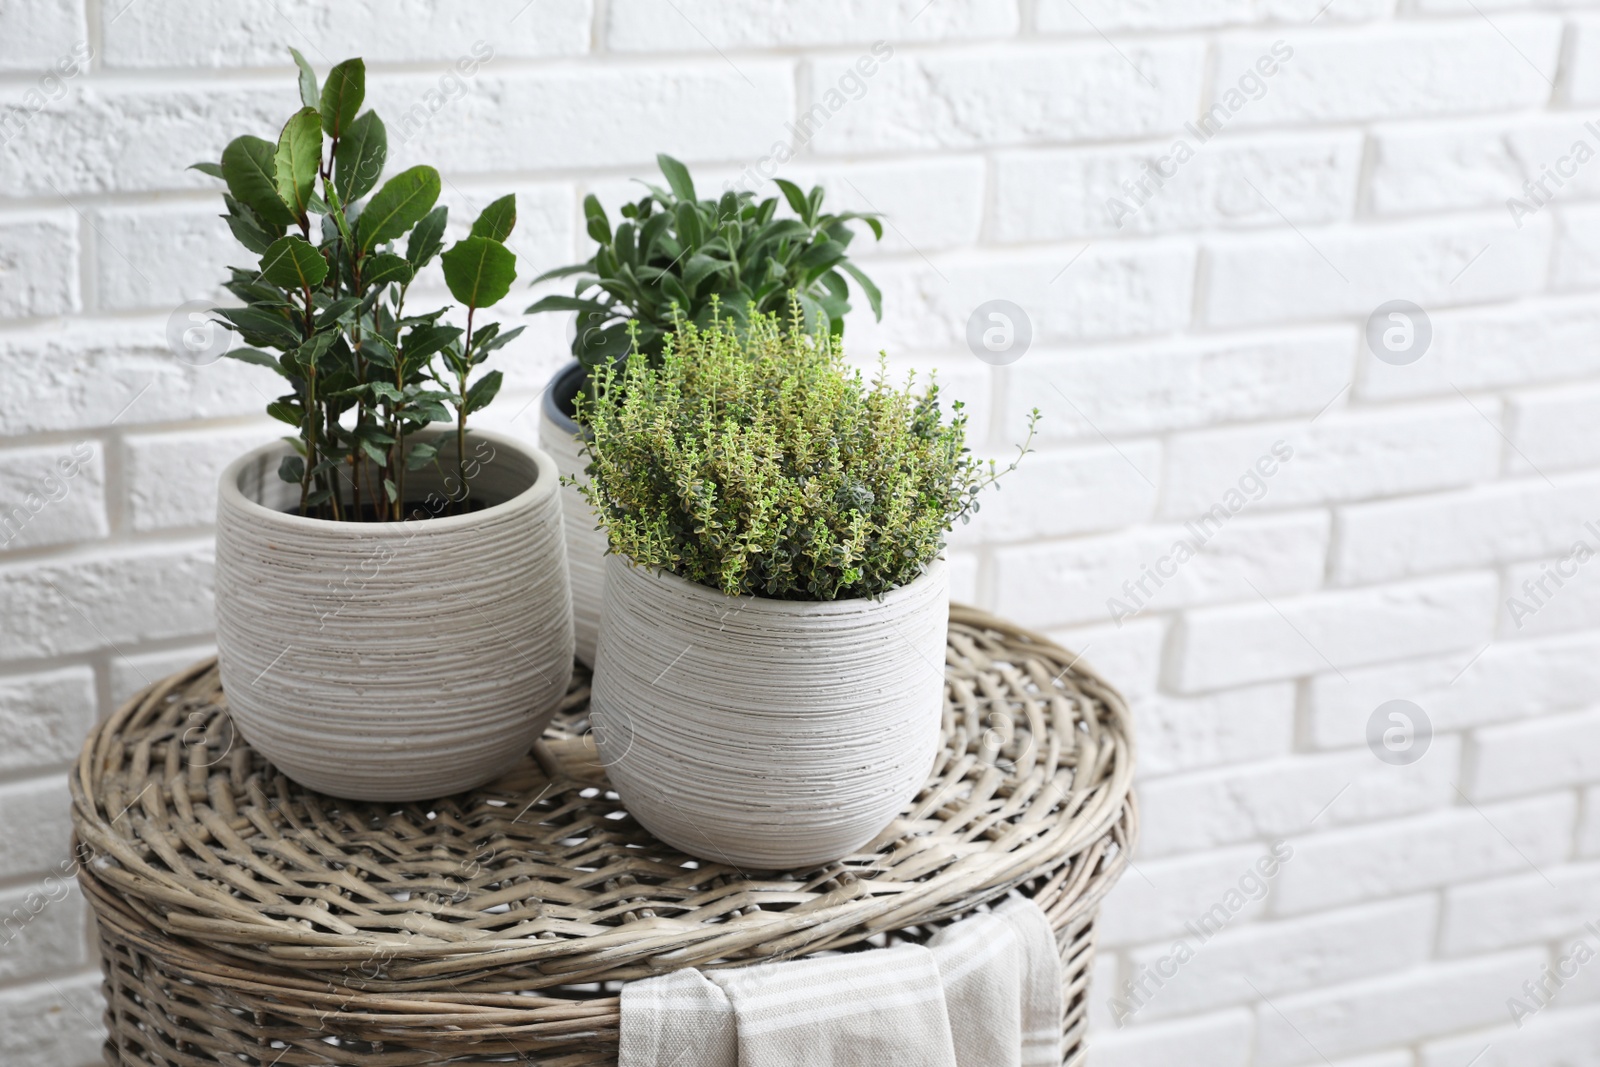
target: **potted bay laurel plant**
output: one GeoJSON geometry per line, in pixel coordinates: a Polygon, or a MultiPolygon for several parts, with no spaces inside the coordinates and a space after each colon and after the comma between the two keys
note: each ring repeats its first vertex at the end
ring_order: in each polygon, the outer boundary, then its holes
{"type": "Polygon", "coordinates": [[[646,196],[622,206],[615,229],[595,195],[584,199],[587,232],[597,245],[588,261],[548,271],[534,282],[576,276],[573,295],[547,295],[528,308],[528,313],[565,312],[573,315],[572,362],[556,373],[542,399],[540,442],[555,458],[568,488],[564,507],[579,659],[592,666],[600,613],[605,538],[578,491],[586,478],[575,400],[590,384],[594,369],[638,352],[654,364],[677,317],[706,326],[714,313],[741,323],[750,308],[766,313],[783,311],[794,294],[812,330],[841,336],[853,278],[876,315],[881,315],[881,295],[871,280],[847,258],[854,220],[863,222],[881,239],[882,223],[872,214],[823,212],[823,188],[806,191],[783,179],[776,182],[794,216],[778,218],[778,199],[756,200],[753,192],[729,190],[716,199],[698,199],[691,175],[682,163],[663,153],[656,158],[667,185],[646,184],[646,196]]]}
{"type": "Polygon", "coordinates": [[[290,437],[237,458],[223,473],[219,490],[215,592],[221,678],[235,724],[245,738],[290,777],[321,791],[366,801],[424,799],[466,789],[496,777],[524,754],[553,714],[571,676],[573,646],[556,466],[548,455],[504,437],[468,430],[468,417],[494,399],[502,373],[480,370],[484,360],[521,332],[481,321],[480,312],[505,296],[515,276],[515,256],[504,244],[517,218],[512,196],[488,204],[465,237],[445,251],[446,208],[436,205],[442,179],[431,166],[414,166],[380,182],[386,155],[386,127],[364,103],[364,64],[355,58],[334,66],[320,90],[311,67],[296,52],[302,105],[272,141],[243,135],[198,169],[225,182],[226,223],[252,259],[232,271],[226,287],[243,305],[214,310],[247,344],[226,354],[276,371],[287,388],[266,410],[294,430],[290,437]],[[436,257],[466,325],[448,325],[444,308],[422,312],[406,304],[410,285],[436,257]]]}
{"type": "Polygon", "coordinates": [[[795,870],[848,856],[880,833],[925,782],[939,744],[948,607],[945,534],[978,507],[978,494],[1005,472],[970,455],[960,403],[944,418],[937,385],[896,387],[880,372],[870,383],[844,363],[836,336],[807,330],[798,302],[786,318],[751,310],[741,321],[716,317],[665,335],[658,367],[643,358],[597,370],[598,390],[578,395],[578,412],[589,429],[590,482],[583,488],[610,540],[591,708],[599,755],[628,810],[659,838],[697,857],[759,870],[795,870]]]}

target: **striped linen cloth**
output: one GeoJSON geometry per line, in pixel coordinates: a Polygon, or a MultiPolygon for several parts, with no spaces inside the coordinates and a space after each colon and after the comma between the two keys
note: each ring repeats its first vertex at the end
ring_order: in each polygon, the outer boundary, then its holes
{"type": "Polygon", "coordinates": [[[1048,920],[1032,901],[1014,896],[989,913],[978,914],[939,932],[926,947],[911,945],[704,973],[691,969],[627,984],[621,995],[621,1042],[619,1067],[1059,1067],[1062,987],[1060,962],[1048,920]]]}

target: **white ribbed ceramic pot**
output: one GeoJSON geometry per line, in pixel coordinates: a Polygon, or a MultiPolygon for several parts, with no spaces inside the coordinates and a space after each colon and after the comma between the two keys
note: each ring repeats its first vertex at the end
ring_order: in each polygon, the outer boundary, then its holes
{"type": "MultiPolygon", "coordinates": [[[[467,444],[472,495],[491,506],[461,515],[445,515],[445,477],[430,467],[407,474],[407,497],[441,516],[394,522],[336,522],[294,515],[300,491],[275,473],[288,446],[274,443],[247,454],[226,468],[219,487],[215,592],[219,667],[232,718],[243,736],[289,777],[316,790],[351,799],[391,801],[433,798],[472,788],[505,772],[526,753],[553,715],[571,679],[573,644],[556,467],[550,456],[499,435],[471,431],[467,444]]],[[[454,478],[454,435],[441,437],[440,463],[454,478]]]]}
{"type": "Polygon", "coordinates": [[[877,599],[807,602],[729,596],[673,575],[633,566],[623,556],[606,557],[605,603],[591,701],[592,722],[601,760],[628,811],[658,838],[691,855],[751,870],[798,870],[848,856],[882,832],[928,779],[940,743],[948,605],[947,566],[938,560],[920,578],[877,599]]]}
{"type": "MultiPolygon", "coordinates": [[[[587,500],[576,485],[563,484],[560,489],[572,599],[577,658],[587,665],[594,665],[603,599],[604,558],[608,543],[587,500]]],[[[582,427],[568,414],[572,400],[585,379],[583,367],[574,360],[553,377],[541,403],[540,446],[552,456],[562,477],[576,479],[580,485],[589,483],[586,470],[589,460],[583,453],[582,427]]]]}

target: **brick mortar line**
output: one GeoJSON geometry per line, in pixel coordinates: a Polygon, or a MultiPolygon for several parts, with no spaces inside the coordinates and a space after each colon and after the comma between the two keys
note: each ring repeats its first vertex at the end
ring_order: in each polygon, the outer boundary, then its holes
{"type": "MultiPolygon", "coordinates": [[[[67,762],[37,765],[0,771],[0,794],[18,786],[31,786],[63,782],[75,763],[75,759],[67,762]]],[[[18,874],[7,872],[0,876],[0,889],[13,888],[16,881],[31,879],[49,872],[43,871],[18,874]]]]}
{"type": "MultiPolygon", "coordinates": [[[[1173,30],[1123,26],[1107,29],[1106,34],[1119,43],[1187,43],[1199,38],[1215,38],[1220,43],[1253,43],[1254,39],[1295,31],[1348,38],[1396,35],[1454,27],[1488,33],[1476,13],[1404,11],[1357,20],[1328,19],[1313,27],[1303,20],[1202,23],[1173,30]]],[[[1103,43],[1095,30],[1044,30],[1020,16],[1017,29],[973,36],[971,29],[941,37],[895,39],[892,34],[800,44],[777,42],[719,43],[716,47],[732,58],[756,59],[767,58],[802,59],[852,50],[878,39],[891,39],[896,46],[934,53],[980,50],[1007,46],[1095,46],[1103,43]]],[[[496,56],[496,62],[537,69],[607,58],[624,63],[657,61],[721,63],[716,52],[700,48],[611,49],[607,29],[608,5],[602,0],[594,6],[587,50],[533,55],[496,56]]],[[[105,65],[103,46],[97,49],[96,73],[109,76],[227,73],[262,75],[293,70],[287,65],[241,62],[207,66],[178,64],[154,66],[105,65]]],[[[1557,25],[1576,28],[1587,20],[1584,10],[1497,10],[1498,21],[1516,26],[1557,25]]],[[[441,53],[438,57],[368,61],[369,72],[388,74],[437,74],[455,58],[441,53]]],[[[318,57],[312,63],[322,73],[330,64],[318,57]]]]}
{"type": "MultiPolygon", "coordinates": [[[[1515,121],[1548,117],[1594,117],[1598,102],[1590,101],[1570,110],[1546,106],[1459,112],[1427,113],[1380,119],[1296,119],[1243,127],[1230,126],[1214,138],[1219,143],[1241,142],[1275,136],[1303,140],[1326,134],[1405,132],[1396,128],[1453,124],[1469,126],[1502,117],[1513,130],[1515,121]]],[[[1163,129],[1128,137],[1049,138],[993,144],[948,145],[842,149],[836,152],[814,152],[798,158],[813,164],[913,163],[980,155],[989,152],[1005,155],[1049,154],[1062,151],[1145,147],[1168,140],[1182,129],[1163,129]]],[[[643,154],[634,161],[569,167],[523,168],[452,173],[452,181],[460,184],[510,179],[544,180],[632,178],[642,166],[648,170],[654,161],[643,154]]],[[[728,169],[749,164],[749,158],[686,156],[685,161],[703,169],[728,169]]],[[[113,190],[116,195],[135,196],[208,190],[197,186],[144,190],[113,190]]],[[[25,201],[59,206],[60,198],[42,193],[25,201]]],[[[74,199],[111,193],[72,193],[74,199]]]]}
{"type": "Polygon", "coordinates": [[[90,977],[101,979],[102,975],[98,968],[92,964],[86,967],[66,969],[51,969],[0,979],[0,997],[34,988],[47,992],[52,996],[56,995],[49,984],[52,979],[58,984],[74,979],[90,977]]]}
{"type": "Polygon", "coordinates": [[[98,675],[102,661],[108,667],[120,660],[207,647],[214,644],[211,630],[201,633],[160,638],[137,643],[129,642],[122,646],[125,656],[106,645],[84,651],[44,657],[27,657],[0,661],[0,685],[20,683],[37,676],[85,667],[98,675]]]}

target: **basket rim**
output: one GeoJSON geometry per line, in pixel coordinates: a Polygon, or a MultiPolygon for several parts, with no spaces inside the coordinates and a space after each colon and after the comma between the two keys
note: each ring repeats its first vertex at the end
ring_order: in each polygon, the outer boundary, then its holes
{"type": "MultiPolygon", "coordinates": [[[[538,1023],[547,1019],[553,1006],[558,1013],[577,1006],[616,1010],[617,993],[601,990],[586,998],[546,997],[538,989],[520,993],[475,993],[451,986],[423,991],[390,992],[344,987],[333,991],[328,983],[285,967],[245,966],[202,940],[175,935],[148,923],[146,914],[117,897],[113,889],[89,873],[85,887],[101,926],[101,936],[143,946],[170,964],[181,966],[188,977],[263,997],[262,1006],[281,1005],[285,998],[299,998],[313,1004],[330,1001],[378,1016],[415,1021],[423,1004],[442,1012],[470,1010],[473,1020],[510,1025],[538,1023]],[[487,1014],[486,1006],[499,1011],[487,1014]]],[[[1033,898],[1046,913],[1057,939],[1071,938],[1094,920],[1105,895],[1128,866],[1129,849],[1123,848],[1091,869],[1081,885],[1056,872],[1033,898]]],[[[1137,804],[1131,794],[1109,836],[1131,843],[1137,833],[1137,804]]],[[[1006,894],[998,894],[949,915],[923,921],[915,925],[926,927],[959,920],[1006,894]]],[[[769,961],[752,959],[725,964],[727,968],[758,965],[769,961]]]]}

